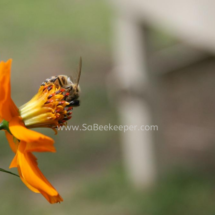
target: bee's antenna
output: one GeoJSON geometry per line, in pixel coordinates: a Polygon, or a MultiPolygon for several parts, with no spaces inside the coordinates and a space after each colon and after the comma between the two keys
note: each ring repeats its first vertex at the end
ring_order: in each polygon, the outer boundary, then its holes
{"type": "Polygon", "coordinates": [[[82,57],[80,57],[79,66],[78,76],[76,86],[80,85],[79,84],[81,74],[82,66],[82,57]]]}

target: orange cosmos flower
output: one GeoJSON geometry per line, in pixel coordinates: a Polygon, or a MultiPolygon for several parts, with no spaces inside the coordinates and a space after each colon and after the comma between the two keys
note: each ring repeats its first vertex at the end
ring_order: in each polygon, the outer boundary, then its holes
{"type": "Polygon", "coordinates": [[[10,165],[10,168],[16,167],[18,169],[19,175],[24,184],[31,190],[36,193],[40,193],[51,203],[55,203],[63,201],[60,195],[44,176],[37,166],[37,159],[31,152],[55,152],[54,143],[53,139],[34,131],[28,129],[28,128],[39,127],[49,127],[55,129],[57,126],[62,125],[70,118],[72,107],[69,107],[69,102],[66,101],[66,97],[68,93],[64,93],[65,89],[62,88],[51,83],[44,86],[41,86],[37,94],[34,98],[19,109],[15,105],[11,98],[10,73],[12,60],[8,60],[7,62],[0,62],[0,129],[4,129],[7,139],[12,150],[16,154],[10,165]]]}

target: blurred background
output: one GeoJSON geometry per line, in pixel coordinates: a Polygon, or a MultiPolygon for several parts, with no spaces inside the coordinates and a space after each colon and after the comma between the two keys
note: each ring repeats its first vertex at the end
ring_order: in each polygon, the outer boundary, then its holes
{"type": "MultiPolygon", "coordinates": [[[[40,195],[32,193],[18,178],[0,172],[1,203],[0,214],[38,214],[113,215],[175,215],[179,214],[190,215],[215,215],[215,111],[214,93],[215,89],[215,65],[214,52],[215,48],[214,11],[214,4],[212,0],[164,1],[117,0],[113,1],[98,0],[28,1],[2,0],[0,10],[0,60],[13,59],[12,72],[12,97],[18,107],[28,101],[37,91],[40,85],[46,78],[60,74],[76,77],[80,55],[84,61],[81,80],[81,106],[74,109],[69,125],[95,124],[104,125],[157,125],[159,129],[152,131],[60,131],[57,136],[50,129],[35,129],[55,139],[56,153],[36,153],[40,169],[65,200],[61,204],[51,205],[40,195]]],[[[7,169],[14,156],[2,131],[0,137],[1,144],[0,157],[1,168],[7,169]]],[[[11,170],[17,174],[16,169],[11,170]]]]}

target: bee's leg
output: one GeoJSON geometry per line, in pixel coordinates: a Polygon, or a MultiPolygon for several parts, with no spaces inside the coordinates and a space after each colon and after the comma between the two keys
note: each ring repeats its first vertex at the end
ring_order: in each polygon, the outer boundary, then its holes
{"type": "Polygon", "coordinates": [[[67,107],[73,106],[71,107],[76,107],[80,106],[80,101],[78,100],[72,100],[74,101],[70,101],[68,106],[67,107]]]}

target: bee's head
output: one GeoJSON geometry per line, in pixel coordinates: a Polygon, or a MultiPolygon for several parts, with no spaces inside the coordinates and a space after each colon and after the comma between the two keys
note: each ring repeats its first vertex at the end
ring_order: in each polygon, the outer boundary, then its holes
{"type": "Polygon", "coordinates": [[[74,83],[73,88],[74,93],[78,93],[79,95],[80,91],[80,86],[76,84],[75,85],[74,83]]]}
{"type": "Polygon", "coordinates": [[[67,101],[73,101],[78,100],[78,99],[80,95],[80,88],[79,83],[81,74],[82,60],[80,57],[79,67],[78,76],[76,80],[76,82],[74,82],[74,81],[70,79],[71,78],[65,75],[59,75],[58,77],[59,81],[59,85],[60,84],[62,88],[64,88],[69,92],[69,96],[67,97],[67,101]]]}
{"type": "Polygon", "coordinates": [[[68,97],[69,102],[70,101],[78,99],[80,95],[80,89],[79,85],[75,84],[72,84],[70,85],[66,88],[70,94],[68,97]]]}

